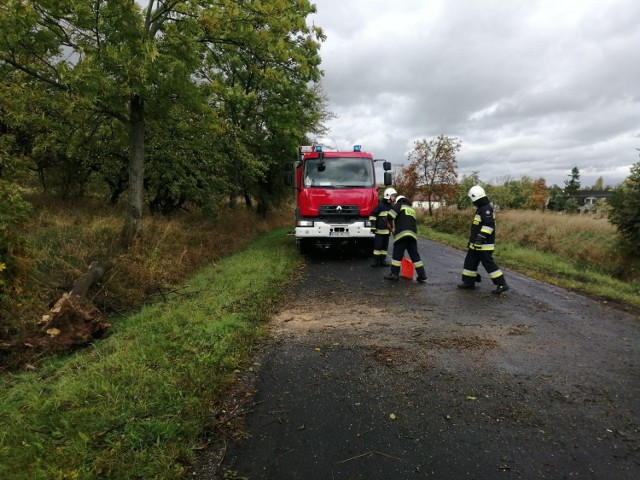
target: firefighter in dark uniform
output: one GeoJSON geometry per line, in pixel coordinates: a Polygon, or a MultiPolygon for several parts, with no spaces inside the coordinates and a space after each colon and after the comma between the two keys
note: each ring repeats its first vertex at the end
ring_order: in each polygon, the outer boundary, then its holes
{"type": "Polygon", "coordinates": [[[388,212],[391,207],[391,196],[397,194],[396,190],[392,188],[387,188],[384,192],[383,199],[379,201],[378,205],[374,208],[370,214],[369,220],[371,224],[371,231],[375,234],[374,241],[373,261],[370,267],[387,267],[391,265],[386,261],[389,239],[391,232],[388,222],[388,212]]]}
{"type": "Polygon", "coordinates": [[[495,248],[495,219],[493,207],[488,198],[483,188],[479,186],[474,186],[469,190],[468,195],[476,208],[475,214],[471,228],[467,252],[464,262],[462,277],[462,283],[457,286],[462,289],[475,289],[475,283],[481,281],[477,269],[481,262],[496,288],[492,290],[492,294],[501,294],[509,289],[503,273],[493,259],[493,252],[495,248]]]}
{"type": "Polygon", "coordinates": [[[392,195],[391,197],[394,203],[388,214],[393,226],[393,233],[394,237],[391,270],[384,278],[388,280],[398,280],[404,252],[406,251],[414,265],[417,275],[417,282],[425,282],[427,278],[423,262],[421,260],[417,246],[417,229],[416,212],[411,206],[408,200],[402,195],[392,195]]]}

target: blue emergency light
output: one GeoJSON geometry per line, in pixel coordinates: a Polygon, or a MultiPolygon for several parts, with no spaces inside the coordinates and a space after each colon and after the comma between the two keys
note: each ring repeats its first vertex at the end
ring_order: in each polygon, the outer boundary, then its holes
{"type": "Polygon", "coordinates": [[[315,150],[317,152],[322,152],[322,145],[316,145],[315,150]]]}
{"type": "Polygon", "coordinates": [[[354,145],[354,152],[360,152],[361,150],[361,145],[354,145]]]}

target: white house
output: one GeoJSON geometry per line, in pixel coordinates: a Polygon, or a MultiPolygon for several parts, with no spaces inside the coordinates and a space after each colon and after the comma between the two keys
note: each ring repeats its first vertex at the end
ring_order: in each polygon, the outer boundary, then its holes
{"type": "MultiPolygon", "coordinates": [[[[415,209],[424,210],[429,210],[429,201],[428,197],[419,194],[415,196],[411,206],[415,209]]],[[[431,195],[431,209],[437,209],[446,206],[446,202],[437,195],[431,195]]]]}

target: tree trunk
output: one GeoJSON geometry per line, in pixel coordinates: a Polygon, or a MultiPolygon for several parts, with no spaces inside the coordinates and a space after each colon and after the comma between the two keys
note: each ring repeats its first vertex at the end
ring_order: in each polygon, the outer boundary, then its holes
{"type": "Polygon", "coordinates": [[[144,189],[144,136],[145,132],[144,101],[140,96],[136,95],[131,98],[130,103],[129,138],[130,142],[128,199],[127,212],[123,229],[121,235],[121,243],[124,248],[128,248],[132,246],[134,242],[142,233],[142,212],[144,189]]]}

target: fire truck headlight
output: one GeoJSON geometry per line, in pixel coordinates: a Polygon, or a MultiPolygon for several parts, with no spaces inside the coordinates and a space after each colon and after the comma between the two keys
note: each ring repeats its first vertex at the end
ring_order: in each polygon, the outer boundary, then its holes
{"type": "Polygon", "coordinates": [[[297,225],[300,227],[312,227],[314,226],[314,222],[309,220],[298,220],[297,225]]]}

